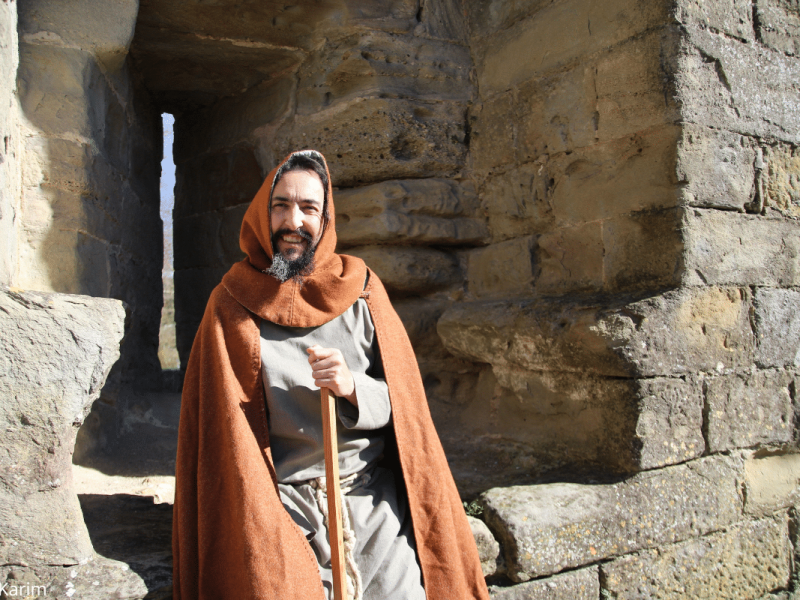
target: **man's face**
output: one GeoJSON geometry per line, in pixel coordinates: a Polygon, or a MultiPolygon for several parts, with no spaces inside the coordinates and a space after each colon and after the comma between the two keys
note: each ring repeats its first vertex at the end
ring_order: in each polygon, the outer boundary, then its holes
{"type": "Polygon", "coordinates": [[[324,190],[322,182],[317,174],[312,171],[302,170],[294,170],[285,173],[274,188],[271,203],[271,231],[274,254],[280,253],[289,262],[299,260],[307,250],[314,250],[322,235],[323,225],[324,190]]]}

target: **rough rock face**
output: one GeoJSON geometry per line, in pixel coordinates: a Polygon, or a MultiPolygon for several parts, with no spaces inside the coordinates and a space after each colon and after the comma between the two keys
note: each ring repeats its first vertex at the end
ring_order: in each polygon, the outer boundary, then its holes
{"type": "MultiPolygon", "coordinates": [[[[125,313],[121,302],[87,297],[21,291],[3,287],[0,291],[0,328],[4,350],[0,360],[0,394],[4,399],[0,412],[4,434],[4,452],[1,461],[3,530],[0,557],[4,575],[9,575],[9,565],[16,565],[17,575],[11,578],[29,584],[53,585],[48,577],[70,579],[65,574],[58,575],[51,565],[84,565],[93,560],[96,568],[112,568],[112,562],[95,556],[72,483],[72,455],[77,431],[101,389],[112,366],[119,356],[119,344],[122,338],[125,313]],[[39,582],[17,576],[24,571],[27,576],[32,568],[39,582]]],[[[105,593],[114,588],[115,581],[103,581],[105,593]]],[[[111,579],[126,579],[118,574],[111,579]]]]}
{"type": "MultiPolygon", "coordinates": [[[[753,598],[796,588],[797,519],[800,268],[800,119],[800,15],[795,1],[475,0],[301,0],[292,4],[155,0],[105,2],[82,0],[65,12],[50,0],[35,0],[20,7],[19,40],[11,3],[0,5],[0,78],[11,82],[19,64],[16,95],[0,90],[3,161],[0,165],[0,279],[33,287],[123,298],[131,308],[130,331],[107,393],[110,428],[141,433],[175,407],[150,405],[124,382],[157,371],[155,335],[160,307],[160,235],[155,198],[158,110],[176,115],[175,300],[178,345],[184,365],[209,293],[236,259],[241,218],[263,177],[289,150],[312,145],[327,154],[336,187],[340,249],[364,257],[386,283],[415,346],[431,408],[462,495],[484,498],[489,531],[475,523],[496,597],[702,597],[712,587],[731,597],[753,598]]],[[[82,434],[96,443],[108,429],[85,427],[82,434]]]]}
{"type": "Polygon", "coordinates": [[[82,0],[72,3],[69,10],[45,0],[19,3],[19,66],[16,83],[20,110],[20,204],[15,234],[18,244],[18,263],[12,283],[30,289],[122,299],[130,308],[130,325],[117,363],[95,411],[102,434],[96,437],[96,443],[117,438],[122,417],[128,410],[127,396],[132,388],[154,390],[160,383],[160,367],[157,356],[159,321],[161,307],[162,225],[159,215],[158,183],[161,148],[160,121],[127,58],[137,17],[138,1],[118,0],[104,3],[82,0]]]}

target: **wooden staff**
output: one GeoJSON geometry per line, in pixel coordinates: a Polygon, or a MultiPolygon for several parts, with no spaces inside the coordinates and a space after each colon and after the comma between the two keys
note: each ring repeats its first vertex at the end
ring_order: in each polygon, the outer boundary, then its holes
{"type": "Polygon", "coordinates": [[[348,600],[344,552],[342,516],[342,503],[339,484],[338,441],[336,429],[336,407],[335,398],[331,396],[329,389],[322,387],[321,392],[322,415],[324,448],[326,471],[326,480],[328,507],[328,518],[329,540],[331,551],[331,563],[333,579],[334,600],[348,600]]]}

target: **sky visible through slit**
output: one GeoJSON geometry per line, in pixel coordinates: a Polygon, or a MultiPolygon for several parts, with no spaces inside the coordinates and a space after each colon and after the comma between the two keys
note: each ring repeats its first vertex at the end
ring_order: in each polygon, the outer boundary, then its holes
{"type": "Polygon", "coordinates": [[[160,213],[163,224],[164,240],[164,255],[163,276],[172,278],[173,274],[173,238],[172,215],[174,203],[175,167],[173,156],[173,140],[174,116],[165,112],[162,116],[163,138],[163,158],[161,164],[160,203],[160,213]]]}

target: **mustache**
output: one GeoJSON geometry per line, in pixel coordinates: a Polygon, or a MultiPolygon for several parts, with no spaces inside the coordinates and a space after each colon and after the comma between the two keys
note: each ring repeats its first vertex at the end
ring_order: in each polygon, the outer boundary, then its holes
{"type": "Polygon", "coordinates": [[[310,244],[313,242],[312,238],[310,234],[303,229],[291,230],[287,228],[282,228],[274,233],[272,239],[274,247],[278,239],[284,235],[297,235],[299,236],[310,244]]]}

